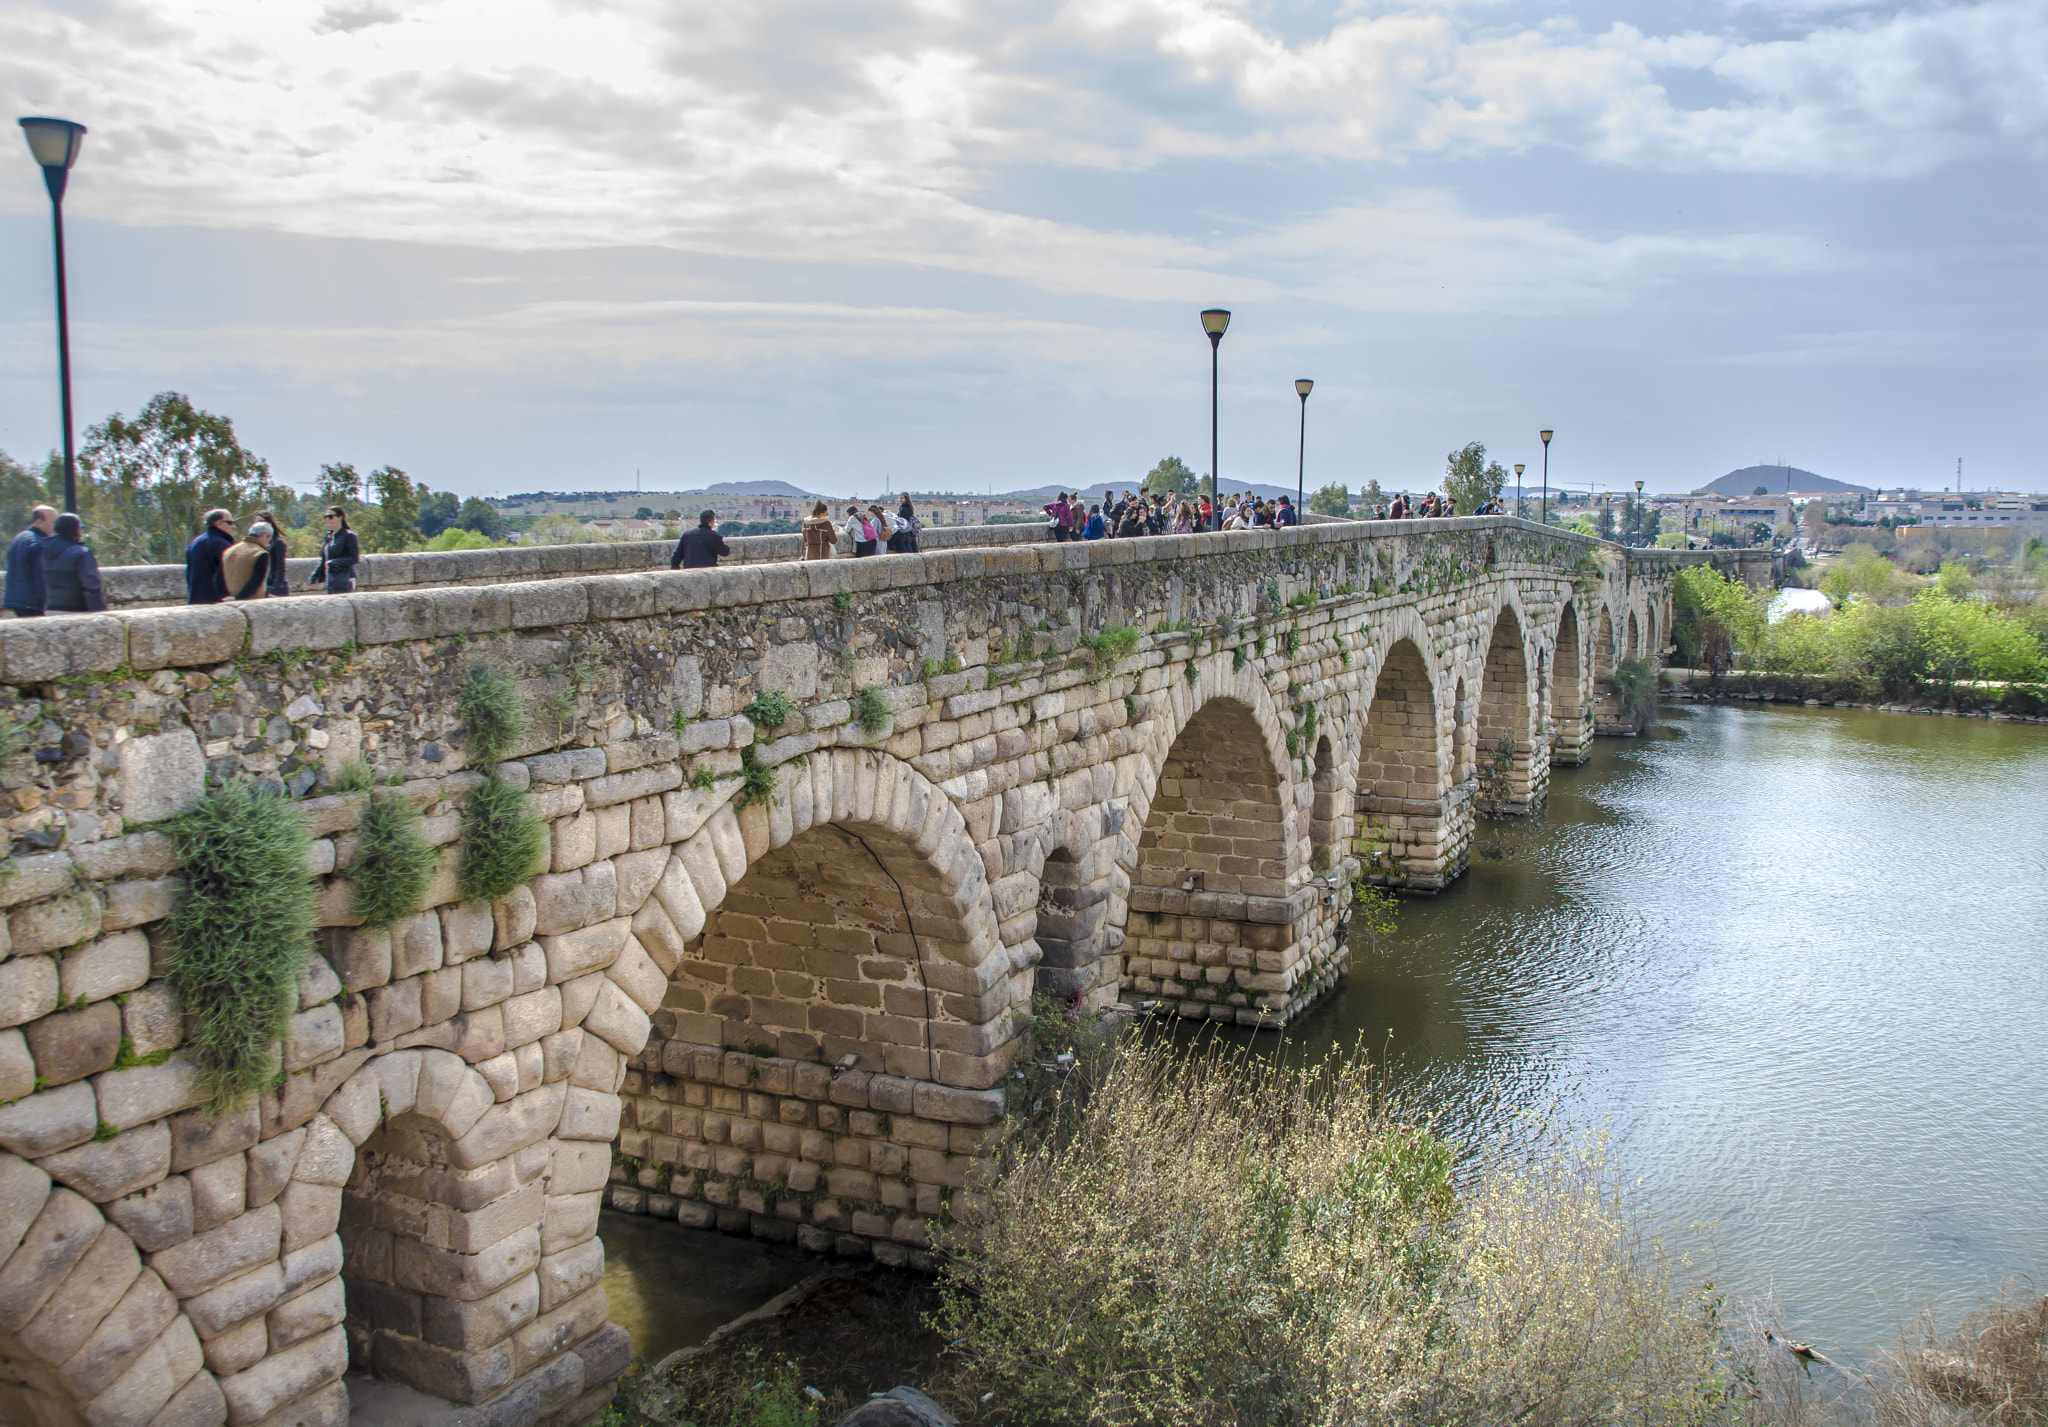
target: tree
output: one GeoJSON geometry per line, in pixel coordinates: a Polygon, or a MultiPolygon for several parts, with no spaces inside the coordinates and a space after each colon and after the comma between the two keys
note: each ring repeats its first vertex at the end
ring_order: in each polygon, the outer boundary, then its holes
{"type": "Polygon", "coordinates": [[[448,491],[428,492],[423,485],[420,489],[420,514],[417,523],[421,535],[430,540],[457,522],[459,511],[459,501],[453,493],[448,491]]]}
{"type": "Polygon", "coordinates": [[[324,505],[339,505],[353,513],[362,503],[363,481],[352,464],[337,464],[322,464],[317,483],[320,498],[324,505]]]}
{"type": "Polygon", "coordinates": [[[14,534],[27,526],[34,505],[45,503],[42,485],[31,472],[0,450],[0,540],[10,540],[14,534]]]}
{"type": "Polygon", "coordinates": [[[655,513],[651,507],[643,505],[636,509],[634,519],[651,520],[655,518],[655,513]]]}
{"type": "Polygon", "coordinates": [[[1764,485],[1757,485],[1751,493],[1755,496],[1766,496],[1770,493],[1768,487],[1764,485]]]}
{"type": "Polygon", "coordinates": [[[1487,462],[1485,445],[1476,441],[1448,454],[1443,486],[1445,494],[1455,501],[1459,514],[1470,514],[1487,501],[1497,497],[1505,485],[1508,473],[1498,461],[1487,462]]]}
{"type": "Polygon", "coordinates": [[[1384,505],[1388,499],[1375,478],[1369,479],[1360,492],[1360,502],[1370,510],[1375,510],[1384,505]]]}
{"type": "Polygon", "coordinates": [[[482,534],[495,541],[503,538],[508,528],[501,512],[489,502],[472,496],[462,502],[455,523],[466,529],[482,534]]]}
{"type": "Polygon", "coordinates": [[[366,511],[360,523],[359,536],[366,553],[395,553],[417,547],[421,542],[417,525],[420,501],[417,491],[404,471],[385,465],[370,475],[369,483],[377,498],[376,509],[366,511]]]}
{"type": "Polygon", "coordinates": [[[1348,517],[1350,513],[1349,494],[1344,486],[1337,484],[1329,484],[1310,494],[1308,504],[1311,512],[1336,517],[1348,517]]]}
{"type": "Polygon", "coordinates": [[[292,494],[287,488],[270,486],[268,464],[239,445],[230,419],[199,410],[183,393],[164,392],[151,399],[132,422],[116,414],[87,429],[84,448],[79,452],[79,501],[102,565],[177,562],[186,542],[199,531],[204,511],[218,506],[238,512],[260,504],[283,504],[292,494]]]}
{"type": "Polygon", "coordinates": [[[1146,493],[1163,493],[1180,498],[1194,498],[1199,494],[1200,478],[1176,456],[1170,455],[1163,459],[1144,477],[1143,488],[1146,493]]]}

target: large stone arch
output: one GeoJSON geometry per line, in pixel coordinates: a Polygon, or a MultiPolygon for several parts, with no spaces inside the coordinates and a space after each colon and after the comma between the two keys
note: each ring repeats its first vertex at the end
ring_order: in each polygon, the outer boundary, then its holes
{"type": "Polygon", "coordinates": [[[1448,883],[1466,863],[1471,831],[1470,789],[1454,782],[1454,770],[1446,765],[1458,710],[1431,656],[1427,632],[1414,617],[1390,620],[1380,633],[1384,641],[1371,668],[1372,694],[1361,715],[1356,781],[1357,849],[1369,879],[1420,891],[1435,891],[1448,883]]]}
{"type": "Polygon", "coordinates": [[[1136,766],[1131,798],[1135,826],[1126,828],[1124,842],[1130,886],[1125,930],[1126,982],[1137,995],[1166,998],[1184,1016],[1277,1026],[1335,981],[1339,966],[1336,909],[1317,898],[1309,884],[1313,788],[1296,776],[1278,711],[1256,669],[1230,670],[1220,655],[1199,662],[1194,684],[1159,691],[1166,705],[1136,766]]]}
{"type": "Polygon", "coordinates": [[[1640,635],[1640,625],[1635,609],[1629,609],[1626,618],[1626,631],[1623,646],[1625,660],[1632,660],[1641,657],[1642,649],[1640,635]]]}
{"type": "Polygon", "coordinates": [[[1585,638],[1575,601],[1568,599],[1562,601],[1551,643],[1552,670],[1549,685],[1552,706],[1551,761],[1575,766],[1585,760],[1592,732],[1585,685],[1585,638]]]}
{"type": "Polygon", "coordinates": [[[1497,609],[1483,648],[1476,723],[1477,755],[1481,776],[1481,806],[1484,811],[1499,813],[1526,813],[1540,803],[1547,780],[1548,752],[1539,760],[1533,755],[1539,718],[1537,687],[1525,616],[1511,590],[1497,609]]]}

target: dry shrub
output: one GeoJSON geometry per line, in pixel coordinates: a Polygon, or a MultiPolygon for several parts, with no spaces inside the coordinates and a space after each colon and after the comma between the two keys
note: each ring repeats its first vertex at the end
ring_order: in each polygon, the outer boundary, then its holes
{"type": "Polygon", "coordinates": [[[1948,1427],[1953,1424],[1988,1424],[1992,1427],[2040,1427],[2048,1422],[2048,1297],[2019,1296],[2009,1287],[1996,1302],[1967,1316],[1953,1333],[1942,1333],[1931,1316],[1925,1316],[1897,1349],[1886,1352],[1870,1388],[1875,1416],[1881,1427],[1948,1427]]]}
{"type": "Polygon", "coordinates": [[[996,1188],[987,1223],[947,1233],[942,1331],[960,1341],[959,1388],[1016,1422],[1115,1424],[1594,1423],[1699,1421],[1723,1402],[1711,1305],[1675,1289],[1670,1265],[1638,1238],[1598,1155],[1562,1147],[1545,1162],[1455,1177],[1454,1148],[1401,1118],[1378,1095],[1362,1056],[1291,1068],[1212,1044],[1180,1049],[1153,1038],[1120,1052],[1077,1114],[1053,1117],[1061,1133],[1019,1146],[996,1188]]]}

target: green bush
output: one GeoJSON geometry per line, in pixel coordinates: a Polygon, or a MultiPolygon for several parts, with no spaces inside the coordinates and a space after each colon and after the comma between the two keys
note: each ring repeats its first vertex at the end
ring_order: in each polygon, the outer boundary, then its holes
{"type": "Polygon", "coordinates": [[[1646,657],[1619,661],[1611,677],[1623,717],[1637,729],[1645,727],[1655,715],[1659,694],[1659,675],[1656,663],[1646,657]]]}
{"type": "Polygon", "coordinates": [[[367,792],[374,784],[374,775],[367,764],[359,758],[348,761],[331,778],[330,791],[339,794],[349,794],[367,792]]]}
{"type": "Polygon", "coordinates": [[[773,798],[779,787],[779,773],[777,768],[758,763],[752,746],[742,750],[742,766],[740,771],[743,787],[734,804],[736,808],[743,809],[755,803],[767,803],[773,798]]]}
{"type": "Polygon", "coordinates": [[[461,816],[464,844],[457,877],[458,891],[464,901],[490,902],[506,895],[544,869],[548,845],[547,828],[526,806],[525,794],[492,775],[470,793],[461,816]]]}
{"type": "Polygon", "coordinates": [[[183,865],[185,888],[167,922],[172,950],[167,976],[183,1010],[194,1019],[190,1040],[210,1114],[224,1114],[242,1108],[279,1073],[274,1050],[297,1006],[300,976],[318,923],[316,890],[306,868],[308,833],[299,815],[285,800],[246,783],[232,783],[207,794],[193,808],[170,821],[169,831],[183,865]]]}
{"type": "Polygon", "coordinates": [[[420,833],[418,814],[403,792],[372,797],[359,826],[357,856],[348,874],[353,891],[353,910],[365,927],[388,928],[417,911],[438,867],[438,852],[420,833]]]}
{"type": "Polygon", "coordinates": [[[498,668],[481,661],[471,665],[457,700],[457,713],[465,729],[470,764],[484,767],[501,761],[510,754],[528,728],[528,713],[511,682],[498,668]]]}
{"type": "Polygon", "coordinates": [[[878,735],[890,725],[892,712],[886,693],[878,686],[870,684],[861,689],[854,702],[853,715],[864,736],[872,738],[878,735]]]}
{"type": "Polygon", "coordinates": [[[1112,624],[1094,634],[1081,637],[1079,643],[1090,651],[1097,670],[1098,679],[1112,675],[1120,662],[1136,651],[1141,635],[1136,628],[1121,624],[1112,624]]]}
{"type": "Polygon", "coordinates": [[[777,729],[796,712],[797,706],[789,697],[778,691],[762,691],[741,711],[756,727],[769,730],[777,729]]]}

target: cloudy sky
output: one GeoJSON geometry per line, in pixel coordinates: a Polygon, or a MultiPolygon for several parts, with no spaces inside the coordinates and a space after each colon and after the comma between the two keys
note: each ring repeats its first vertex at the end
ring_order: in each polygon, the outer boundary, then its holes
{"type": "MultiPolygon", "coordinates": [[[[462,494],[783,478],[812,489],[997,488],[1134,479],[1169,451],[1207,469],[1208,355],[1196,312],[1218,304],[1236,312],[1222,349],[1222,474],[1293,484],[1299,375],[1310,377],[1308,481],[1427,486],[1464,441],[1535,466],[1547,424],[1558,483],[1685,490],[1737,466],[1778,459],[1857,483],[1972,484],[2044,489],[2040,427],[2048,349],[2048,7],[2039,0],[1866,4],[1851,0],[1434,0],[1076,0],[178,0],[0,0],[0,92],[13,114],[54,113],[91,126],[67,204],[80,427],[172,388],[225,415],[284,478],[308,485],[320,461],[390,464],[462,494]]],[[[0,448],[36,457],[58,441],[46,201],[19,142],[0,186],[0,448]]]]}

